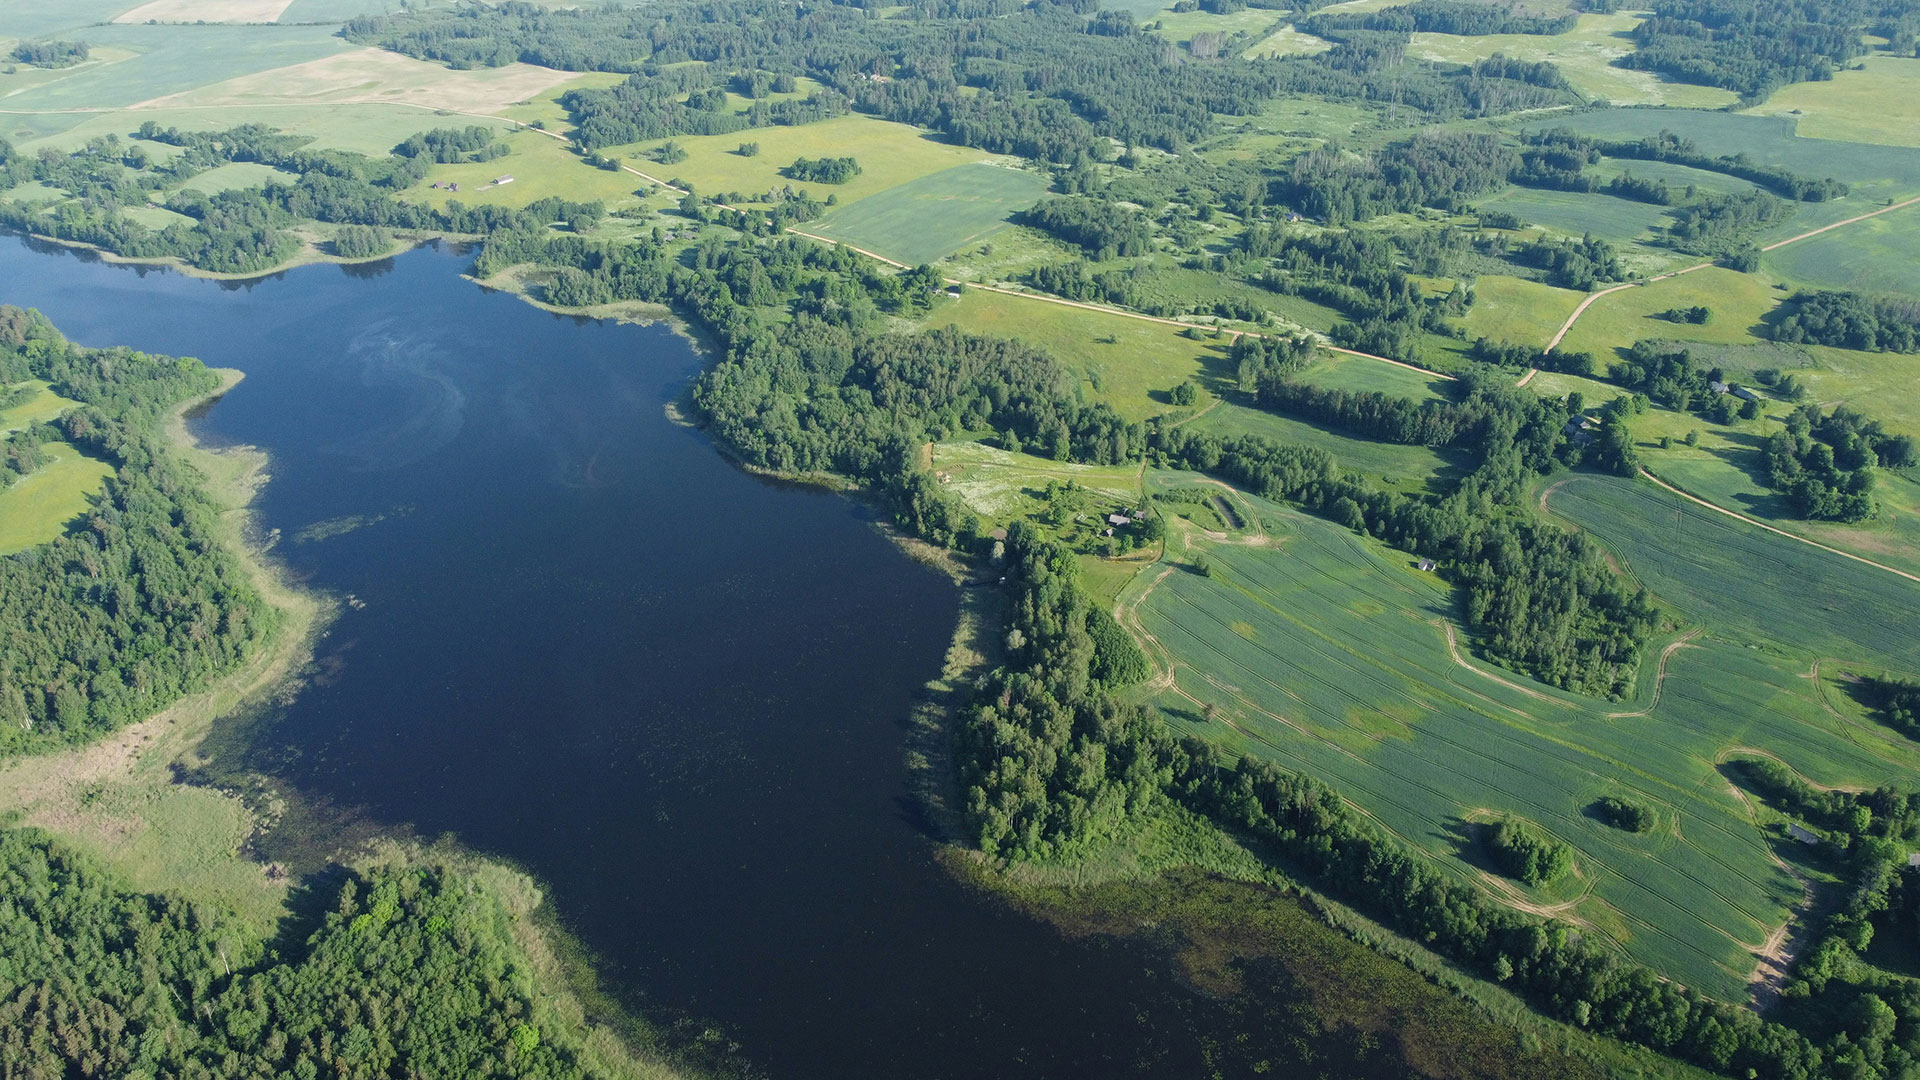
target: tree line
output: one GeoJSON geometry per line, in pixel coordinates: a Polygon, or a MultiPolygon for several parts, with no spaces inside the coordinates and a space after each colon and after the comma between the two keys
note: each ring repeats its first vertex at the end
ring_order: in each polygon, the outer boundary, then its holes
{"type": "Polygon", "coordinates": [[[1821,290],[1797,292],[1782,305],[1779,316],[1771,323],[1769,333],[1774,340],[1791,343],[1807,343],[1867,351],[1920,352],[1920,305],[1910,300],[1881,299],[1847,291],[1821,290]]]}

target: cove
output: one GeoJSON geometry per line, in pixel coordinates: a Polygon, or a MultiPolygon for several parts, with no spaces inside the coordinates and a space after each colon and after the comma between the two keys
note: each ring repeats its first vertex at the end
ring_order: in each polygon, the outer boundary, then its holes
{"type": "Polygon", "coordinates": [[[701,365],[691,347],[667,330],[556,316],[462,279],[468,256],[424,248],[372,267],[311,266],[243,284],[111,264],[9,236],[0,240],[0,302],[39,308],[76,342],[194,356],[248,377],[192,422],[203,441],[253,444],[269,452],[271,478],[254,503],[259,527],[280,534],[272,555],[309,587],[352,599],[315,651],[316,676],[259,731],[248,763],[342,814],[503,855],[536,874],[615,992],[644,1012],[657,1005],[716,1024],[756,1069],[775,1077],[959,1077],[1191,1075],[1202,1069],[1202,1036],[1177,1019],[1192,1003],[1139,947],[1073,941],[953,881],[914,822],[902,768],[903,722],[918,687],[937,672],[959,603],[952,585],[899,553],[858,502],[747,475],[663,410],[701,365]]]}

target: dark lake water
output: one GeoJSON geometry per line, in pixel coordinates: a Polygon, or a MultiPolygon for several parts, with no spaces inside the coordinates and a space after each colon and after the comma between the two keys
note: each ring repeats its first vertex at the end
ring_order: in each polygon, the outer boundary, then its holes
{"type": "Polygon", "coordinates": [[[265,729],[258,757],[315,802],[506,856],[535,873],[623,998],[692,1014],[725,1030],[755,1067],[780,1078],[1195,1075],[1200,1039],[1175,1021],[1183,998],[1142,950],[1073,942],[956,884],[935,862],[906,802],[902,723],[918,687],[937,672],[959,601],[950,583],[903,557],[854,501],[752,478],[662,411],[701,363],[689,345],[665,330],[558,317],[460,279],[467,257],[419,249],[374,272],[317,265],[241,286],[116,266],[0,236],[0,301],[40,308],[75,341],[192,356],[247,372],[247,379],[195,422],[202,438],[267,449],[273,477],[255,504],[262,528],[282,531],[274,556],[311,587],[355,598],[316,650],[320,677],[265,729]]]}

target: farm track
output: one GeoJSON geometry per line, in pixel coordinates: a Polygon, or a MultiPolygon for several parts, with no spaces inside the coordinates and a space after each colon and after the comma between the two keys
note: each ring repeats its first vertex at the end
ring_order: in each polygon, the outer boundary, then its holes
{"type": "MultiPolygon", "coordinates": [[[[1607,295],[1656,283],[1713,266],[1714,262],[1703,262],[1674,270],[1637,282],[1624,283],[1591,293],[1583,299],[1545,346],[1542,352],[1550,352],[1558,347],[1583,313],[1594,303],[1607,295]]],[[[1853,224],[1920,203],[1918,196],[1763,246],[1760,251],[1768,252],[1853,224]]],[[[1538,373],[1538,368],[1530,368],[1515,386],[1526,386],[1538,373]]]]}
{"type": "Polygon", "coordinates": [[[1637,711],[1613,712],[1607,714],[1610,719],[1635,718],[1649,716],[1658,706],[1667,676],[1668,665],[1672,656],[1682,649],[1689,646],[1692,640],[1701,633],[1701,628],[1696,627],[1664,648],[1659,658],[1652,699],[1646,708],[1637,711]]]}

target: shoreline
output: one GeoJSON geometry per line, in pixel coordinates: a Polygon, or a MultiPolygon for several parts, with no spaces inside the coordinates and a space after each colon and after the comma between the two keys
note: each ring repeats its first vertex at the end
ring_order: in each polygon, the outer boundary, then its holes
{"type": "Polygon", "coordinates": [[[287,261],[262,270],[237,273],[211,271],[196,267],[175,256],[129,257],[88,242],[63,239],[27,230],[7,227],[0,229],[2,233],[93,255],[103,262],[115,265],[166,269],[191,277],[222,282],[250,282],[277,276],[298,268],[315,265],[362,266],[399,257],[424,244],[441,242],[458,243],[478,242],[478,238],[464,238],[458,234],[424,233],[393,233],[394,249],[379,255],[362,258],[350,258],[324,253],[311,241],[303,238],[301,251],[287,261]]]}

